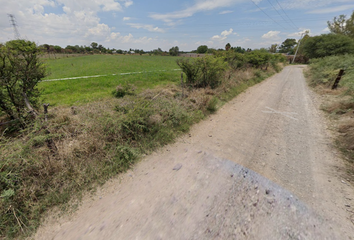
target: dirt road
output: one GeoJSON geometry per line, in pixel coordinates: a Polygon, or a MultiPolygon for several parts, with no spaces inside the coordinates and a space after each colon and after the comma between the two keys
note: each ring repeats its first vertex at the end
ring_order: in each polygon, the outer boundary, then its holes
{"type": "Polygon", "coordinates": [[[192,128],[190,134],[181,138],[176,142],[143,159],[134,169],[107,184],[98,191],[96,195],[85,199],[80,209],[71,216],[66,216],[59,219],[49,218],[36,234],[35,239],[291,239],[354,239],[354,228],[353,221],[354,197],[353,186],[343,177],[345,172],[343,162],[332,145],[332,140],[320,111],[317,97],[307,87],[302,73],[304,66],[288,66],[280,73],[253,87],[226,105],[215,114],[192,128]]]}

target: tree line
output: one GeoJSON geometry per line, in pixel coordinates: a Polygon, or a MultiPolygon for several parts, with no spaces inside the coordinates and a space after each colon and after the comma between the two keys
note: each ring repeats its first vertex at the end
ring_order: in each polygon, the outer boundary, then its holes
{"type": "Polygon", "coordinates": [[[296,39],[290,38],[286,39],[281,45],[276,44],[272,44],[268,51],[274,53],[278,52],[281,53],[285,53],[289,55],[293,55],[297,50],[299,58],[304,58],[308,59],[313,58],[319,58],[333,55],[354,54],[354,10],[350,17],[345,16],[347,15],[341,15],[338,17],[334,17],[333,21],[328,21],[327,24],[330,33],[317,36],[310,36],[308,32],[305,32],[301,40],[297,41],[296,39]]]}

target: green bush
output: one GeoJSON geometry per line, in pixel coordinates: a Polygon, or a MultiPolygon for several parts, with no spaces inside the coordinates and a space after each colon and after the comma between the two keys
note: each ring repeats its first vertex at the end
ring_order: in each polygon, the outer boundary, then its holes
{"type": "Polygon", "coordinates": [[[354,39],[344,35],[336,34],[322,34],[324,35],[316,36],[308,38],[304,44],[303,49],[305,55],[310,58],[322,58],[327,56],[338,55],[350,54],[354,54],[354,39]]]}
{"type": "Polygon", "coordinates": [[[126,95],[135,95],[135,92],[136,88],[131,84],[121,84],[116,87],[116,88],[112,93],[115,97],[120,98],[124,97],[126,95]]]}
{"type": "Polygon", "coordinates": [[[190,59],[185,58],[177,60],[177,63],[180,67],[187,77],[186,82],[189,86],[197,88],[203,88],[207,87],[216,88],[221,84],[224,71],[228,68],[227,63],[224,62],[222,58],[211,56],[206,56],[202,58],[190,59]]]}

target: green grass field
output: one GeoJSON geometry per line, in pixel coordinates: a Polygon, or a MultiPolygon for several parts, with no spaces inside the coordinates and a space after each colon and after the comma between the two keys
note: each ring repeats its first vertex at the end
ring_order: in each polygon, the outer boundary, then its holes
{"type": "Polygon", "coordinates": [[[42,92],[43,101],[48,102],[52,105],[76,105],[113,96],[110,94],[118,84],[125,83],[130,83],[135,85],[139,90],[177,82],[180,80],[180,71],[173,70],[179,68],[176,62],[177,57],[172,57],[125,55],[90,55],[81,57],[56,59],[49,59],[45,60],[49,74],[44,80],[86,76],[107,75],[100,77],[76,79],[65,80],[61,81],[41,82],[39,88],[42,92]],[[121,73],[131,73],[133,72],[142,72],[128,75],[118,75],[121,73]]]}

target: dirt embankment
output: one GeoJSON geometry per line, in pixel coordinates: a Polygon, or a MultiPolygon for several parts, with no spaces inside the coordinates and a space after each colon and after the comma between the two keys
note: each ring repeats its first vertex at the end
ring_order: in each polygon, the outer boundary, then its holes
{"type": "Polygon", "coordinates": [[[302,73],[304,66],[289,66],[278,74],[252,88],[224,106],[219,112],[192,128],[190,134],[181,138],[176,142],[145,158],[132,170],[102,187],[94,196],[86,198],[77,212],[73,215],[60,218],[50,217],[44,226],[37,231],[36,239],[353,239],[354,233],[353,217],[354,201],[353,185],[344,178],[344,165],[337,151],[332,145],[333,140],[326,128],[325,121],[319,109],[319,102],[316,95],[309,91],[302,73]]]}

